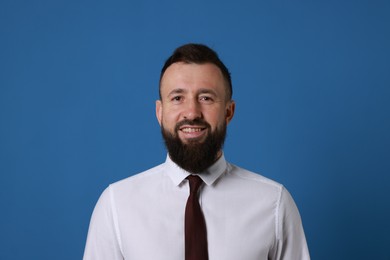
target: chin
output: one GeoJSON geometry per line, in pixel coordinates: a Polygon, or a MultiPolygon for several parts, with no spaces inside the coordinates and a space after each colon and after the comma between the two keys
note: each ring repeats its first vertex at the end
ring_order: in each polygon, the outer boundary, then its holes
{"type": "Polygon", "coordinates": [[[190,145],[193,144],[200,144],[204,143],[206,138],[204,137],[200,137],[202,138],[194,138],[184,139],[180,138],[181,142],[184,144],[190,145]]]}

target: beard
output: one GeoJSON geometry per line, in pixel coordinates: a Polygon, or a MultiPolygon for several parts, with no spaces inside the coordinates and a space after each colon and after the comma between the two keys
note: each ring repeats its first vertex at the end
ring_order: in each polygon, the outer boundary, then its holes
{"type": "Polygon", "coordinates": [[[161,125],[161,131],[171,160],[183,169],[191,173],[201,173],[211,166],[218,158],[218,153],[222,150],[226,135],[226,122],[220,127],[209,133],[204,141],[193,140],[189,140],[188,143],[183,143],[178,134],[180,126],[184,124],[189,125],[204,125],[208,131],[212,128],[208,123],[201,119],[196,119],[194,120],[183,120],[176,125],[174,133],[171,133],[161,125]]]}

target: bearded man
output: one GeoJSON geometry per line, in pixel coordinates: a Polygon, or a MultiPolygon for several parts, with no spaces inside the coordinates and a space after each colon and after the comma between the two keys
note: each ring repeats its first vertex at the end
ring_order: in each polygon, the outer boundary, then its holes
{"type": "Polygon", "coordinates": [[[114,260],[119,259],[142,260],[267,260],[271,259],[300,260],[310,259],[299,212],[291,196],[282,185],[264,177],[231,164],[226,161],[222,150],[226,134],[226,129],[234,114],[235,103],[232,99],[232,84],[229,71],[219,58],[215,51],[202,44],[186,44],[176,49],[163,66],[160,78],[160,98],[156,103],[156,114],[168,152],[165,163],[116,183],[110,185],[102,194],[94,210],[91,220],[84,256],[85,260],[99,259],[114,260]]]}

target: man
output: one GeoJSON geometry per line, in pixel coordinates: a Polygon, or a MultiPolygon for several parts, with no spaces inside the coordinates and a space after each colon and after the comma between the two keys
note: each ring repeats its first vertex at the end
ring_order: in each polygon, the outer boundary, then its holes
{"type": "Polygon", "coordinates": [[[156,101],[156,114],[168,152],[165,163],[134,176],[110,185],[101,196],[92,215],[84,256],[85,260],[91,259],[172,260],[263,260],[270,259],[303,260],[310,259],[299,214],[292,198],[283,186],[266,178],[228,163],[225,159],[222,149],[226,133],[226,127],[233,118],[235,106],[232,96],[232,85],[229,71],[220,60],[215,52],[206,46],[197,44],[188,44],[178,48],[166,62],[160,75],[160,100],[156,101]]]}

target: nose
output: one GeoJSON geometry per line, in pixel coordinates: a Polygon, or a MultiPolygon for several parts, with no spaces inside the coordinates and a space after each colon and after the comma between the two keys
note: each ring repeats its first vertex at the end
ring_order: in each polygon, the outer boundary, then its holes
{"type": "Polygon", "coordinates": [[[201,107],[198,101],[196,100],[187,100],[186,104],[185,105],[184,110],[182,114],[184,119],[191,120],[197,119],[202,117],[201,107]]]}

